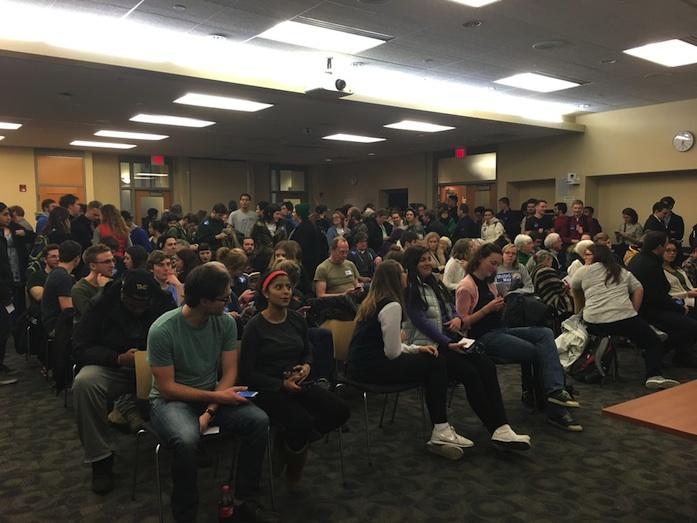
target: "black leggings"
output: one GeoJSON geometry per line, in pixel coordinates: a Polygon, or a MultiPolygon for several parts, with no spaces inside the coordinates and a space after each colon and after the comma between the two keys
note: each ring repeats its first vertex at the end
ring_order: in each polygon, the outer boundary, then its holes
{"type": "Polygon", "coordinates": [[[646,378],[661,375],[661,362],[662,356],[660,339],[647,322],[639,316],[635,316],[614,322],[597,324],[591,323],[587,323],[589,333],[602,336],[611,335],[624,336],[637,345],[642,352],[644,358],[646,369],[646,378]]]}
{"type": "Polygon", "coordinates": [[[313,440],[317,439],[316,435],[323,435],[343,425],[350,416],[350,409],[343,400],[335,394],[319,387],[312,386],[297,393],[283,391],[261,392],[253,399],[254,403],[266,412],[270,419],[272,425],[278,425],[283,429],[285,441],[291,450],[300,450],[313,440]]]}
{"type": "Polygon", "coordinates": [[[445,359],[442,354],[437,357],[424,353],[416,354],[403,354],[392,360],[385,359],[380,363],[365,369],[349,369],[349,374],[351,378],[362,382],[376,384],[423,383],[425,390],[425,401],[433,424],[447,422],[447,410],[446,406],[448,381],[448,373],[445,359]]]}
{"type": "Polygon", "coordinates": [[[475,413],[480,419],[488,431],[492,433],[498,428],[508,423],[497,375],[496,366],[490,358],[483,354],[472,353],[468,354],[459,354],[449,349],[441,349],[446,355],[448,374],[451,380],[458,381],[464,385],[468,402],[475,413]]]}

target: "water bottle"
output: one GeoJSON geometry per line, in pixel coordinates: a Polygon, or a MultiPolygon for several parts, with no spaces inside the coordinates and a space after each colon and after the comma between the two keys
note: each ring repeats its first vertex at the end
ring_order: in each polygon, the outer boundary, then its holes
{"type": "Polygon", "coordinates": [[[218,505],[218,514],[219,522],[229,522],[233,520],[234,511],[232,491],[230,484],[225,484],[221,486],[221,499],[218,505]]]}

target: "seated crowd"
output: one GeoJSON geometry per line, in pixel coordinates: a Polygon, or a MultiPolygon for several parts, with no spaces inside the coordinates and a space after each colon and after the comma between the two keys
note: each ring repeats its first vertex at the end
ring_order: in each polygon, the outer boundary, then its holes
{"type": "Polygon", "coordinates": [[[531,437],[516,433],[509,424],[495,365],[520,363],[525,387],[543,392],[538,401],[552,426],[575,433],[584,430],[569,410],[578,408],[559,358],[556,340],[562,322],[577,313],[591,335],[623,337],[640,348],[646,367],[643,383],[651,390],[679,384],[663,374],[665,354],[672,353],[672,365],[697,368],[697,245],[683,246],[684,224],[669,196],[655,203],[643,227],[634,208],[622,209],[620,224],[609,234],[581,201],[555,203],[551,213],[545,200],[528,200],[515,212],[506,197],[499,199],[499,212],[485,208],[470,209],[453,194],[435,210],[416,203],[405,210],[344,207],[329,212],[325,205],[257,203],[254,211],[250,194],[241,194],[238,205],[215,204],[210,211],[184,214],[178,204],[161,214],[153,208],[138,226],[129,212],[94,200],[83,206],[75,195],[44,201],[34,229],[21,208],[0,204],[0,297],[0,385],[17,383],[17,372],[3,364],[7,339],[13,333],[16,349],[38,355],[46,376],[52,375],[58,388],[70,386],[71,365],[79,369],[72,384],[77,431],[92,472],[92,490],[103,495],[114,489],[113,454],[109,442],[109,424],[137,433],[148,416],[157,435],[175,453],[172,462],[172,512],[176,521],[195,521],[198,504],[197,469],[200,436],[212,425],[237,435],[241,444],[234,492],[241,516],[254,521],[276,521],[279,516],[259,503],[260,479],[269,430],[273,427],[272,468],[274,475],[285,474],[291,485],[300,481],[309,445],[346,424],[350,408],[334,389],[336,379],[331,332],[321,327],[323,319],[356,320],[344,373],[352,380],[373,384],[421,383],[433,429],[426,450],[455,461],[474,443],[456,431],[448,417],[447,394],[453,384],[463,384],[467,400],[497,447],[522,451],[531,448],[531,437]],[[141,405],[135,397],[135,362],[139,351],[145,351],[153,376],[149,405],[141,405]],[[545,318],[532,324],[515,323],[511,309],[525,296],[544,304],[545,318]]]}

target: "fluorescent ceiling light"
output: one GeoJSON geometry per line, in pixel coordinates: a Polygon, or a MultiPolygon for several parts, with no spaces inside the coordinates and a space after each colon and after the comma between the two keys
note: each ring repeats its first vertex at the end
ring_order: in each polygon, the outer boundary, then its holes
{"type": "Polygon", "coordinates": [[[97,132],[96,131],[95,136],[115,138],[131,139],[140,140],[152,140],[150,141],[162,140],[170,137],[166,135],[133,132],[129,132],[110,130],[101,130],[97,132]]]}
{"type": "Polygon", "coordinates": [[[697,46],[688,43],[678,39],[674,39],[665,41],[653,43],[623,51],[624,53],[669,67],[674,67],[697,63],[697,46]]]}
{"type": "Polygon", "coordinates": [[[347,54],[355,54],[384,44],[385,40],[313,25],[291,21],[285,21],[258,35],[257,37],[305,47],[327,51],[334,51],[347,54]]]}
{"type": "Polygon", "coordinates": [[[273,106],[274,105],[235,98],[192,93],[187,94],[175,100],[174,103],[230,110],[250,112],[256,112],[273,106]]]}
{"type": "Polygon", "coordinates": [[[455,127],[438,125],[429,123],[410,120],[405,120],[391,124],[385,125],[383,127],[389,128],[413,131],[425,132],[432,133],[455,129],[455,127]]]}
{"type": "Polygon", "coordinates": [[[21,124],[7,122],[0,122],[0,129],[10,130],[14,130],[18,129],[23,125],[21,124]]]}
{"type": "Polygon", "coordinates": [[[451,1],[468,6],[478,8],[498,1],[500,0],[451,0],[451,1]]]}
{"type": "Polygon", "coordinates": [[[528,90],[545,93],[566,89],[579,86],[579,83],[573,82],[535,73],[523,73],[496,80],[495,83],[506,85],[528,90]]]}
{"type": "Polygon", "coordinates": [[[372,137],[341,133],[325,136],[322,139],[331,140],[344,141],[362,143],[372,143],[384,141],[386,140],[383,138],[372,137]]]}
{"type": "Polygon", "coordinates": [[[137,173],[133,176],[137,179],[148,178],[162,177],[166,177],[169,175],[166,173],[137,173]]]}
{"type": "Polygon", "coordinates": [[[214,122],[190,118],[166,115],[143,114],[141,113],[131,118],[130,121],[145,123],[190,127],[201,128],[216,124],[214,122]]]}
{"type": "Polygon", "coordinates": [[[131,149],[136,147],[136,145],[119,143],[100,142],[80,140],[74,140],[69,144],[74,146],[89,147],[103,148],[126,149],[131,149]]]}

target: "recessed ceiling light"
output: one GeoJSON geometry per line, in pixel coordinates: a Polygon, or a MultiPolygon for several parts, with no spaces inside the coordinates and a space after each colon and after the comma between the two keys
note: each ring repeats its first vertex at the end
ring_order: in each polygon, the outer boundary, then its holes
{"type": "Polygon", "coordinates": [[[230,110],[250,112],[256,112],[273,106],[274,105],[235,98],[192,93],[187,94],[175,100],[174,103],[230,110]]]}
{"type": "Polygon", "coordinates": [[[257,37],[320,50],[341,52],[347,54],[355,54],[384,44],[385,40],[315,25],[290,21],[285,21],[258,35],[257,37]]]}
{"type": "Polygon", "coordinates": [[[5,137],[4,136],[0,136],[0,140],[3,140],[5,137]]]}
{"type": "Polygon", "coordinates": [[[531,45],[532,48],[538,50],[550,50],[559,48],[565,46],[568,42],[564,40],[549,40],[537,42],[531,45]]]}
{"type": "Polygon", "coordinates": [[[227,36],[223,34],[219,33],[213,33],[209,35],[209,38],[216,41],[223,41],[227,40],[227,36]]]}
{"type": "Polygon", "coordinates": [[[20,124],[8,122],[0,122],[0,129],[10,130],[14,130],[18,129],[23,126],[20,124]]]}
{"type": "Polygon", "coordinates": [[[384,125],[384,127],[389,128],[413,131],[427,132],[431,133],[455,129],[453,128],[455,127],[438,125],[429,123],[410,120],[404,120],[392,124],[384,125]]]}
{"type": "Polygon", "coordinates": [[[162,140],[170,137],[166,135],[133,132],[129,132],[110,130],[101,130],[97,132],[96,131],[95,136],[115,138],[119,138],[141,140],[162,140]]]}
{"type": "Polygon", "coordinates": [[[578,108],[582,110],[586,110],[590,109],[591,105],[586,103],[582,104],[580,104],[579,103],[578,108]]]}
{"type": "Polygon", "coordinates": [[[344,141],[360,143],[372,143],[384,141],[386,140],[383,138],[364,136],[342,133],[332,135],[324,136],[323,139],[330,140],[344,141]]]}
{"type": "Polygon", "coordinates": [[[605,65],[609,64],[613,64],[617,63],[618,60],[615,58],[606,58],[608,59],[604,59],[600,60],[600,63],[605,65]]]}
{"type": "Polygon", "coordinates": [[[522,73],[494,81],[496,83],[533,91],[545,93],[566,89],[579,86],[579,83],[573,82],[552,77],[535,73],[522,73]]]}
{"type": "Polygon", "coordinates": [[[186,11],[188,7],[182,4],[175,4],[171,7],[175,10],[182,11],[186,11]]]}
{"type": "Polygon", "coordinates": [[[482,7],[496,2],[500,0],[450,0],[453,2],[476,8],[482,7]]]}
{"type": "Polygon", "coordinates": [[[194,127],[198,128],[210,126],[215,124],[215,122],[183,117],[166,115],[144,114],[141,113],[131,118],[130,121],[145,123],[190,127],[194,127]]]}
{"type": "Polygon", "coordinates": [[[697,63],[697,46],[688,43],[682,40],[676,39],[666,40],[668,41],[657,42],[634,48],[622,51],[627,54],[669,67],[675,67],[697,63]]]}
{"type": "Polygon", "coordinates": [[[106,148],[121,149],[131,149],[136,147],[136,145],[119,143],[100,142],[80,140],[75,140],[71,142],[70,141],[70,145],[84,147],[106,148]]]}
{"type": "Polygon", "coordinates": [[[480,20],[472,20],[461,24],[466,28],[474,28],[479,27],[484,23],[480,20]]]}

